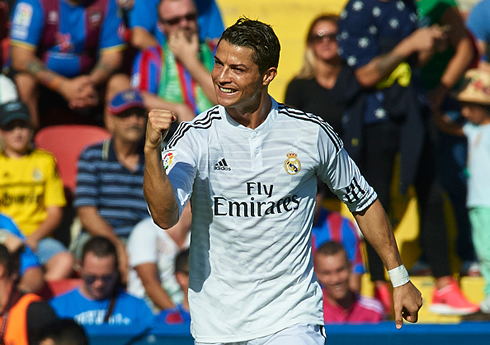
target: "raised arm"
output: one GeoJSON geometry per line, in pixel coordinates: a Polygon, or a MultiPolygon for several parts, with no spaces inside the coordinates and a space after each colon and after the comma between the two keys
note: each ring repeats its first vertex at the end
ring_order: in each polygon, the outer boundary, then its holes
{"type": "Polygon", "coordinates": [[[164,167],[162,163],[161,150],[162,141],[169,129],[172,122],[178,118],[171,111],[165,110],[150,110],[148,117],[144,152],[145,154],[145,167],[143,188],[144,194],[154,222],[161,228],[167,229],[177,224],[179,217],[179,208],[173,187],[168,178],[164,167]]]}
{"type": "Polygon", "coordinates": [[[388,271],[395,272],[395,274],[389,274],[394,286],[393,292],[395,319],[397,329],[401,328],[403,323],[403,318],[410,322],[417,322],[418,318],[418,312],[422,305],[422,297],[420,292],[409,280],[402,285],[398,286],[398,271],[404,270],[397,246],[389,220],[379,200],[377,200],[362,212],[353,214],[366,240],[374,247],[388,271]]]}

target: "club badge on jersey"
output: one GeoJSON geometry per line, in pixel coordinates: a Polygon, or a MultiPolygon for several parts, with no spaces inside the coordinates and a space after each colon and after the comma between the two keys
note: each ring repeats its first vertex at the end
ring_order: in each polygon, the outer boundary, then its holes
{"type": "Polygon", "coordinates": [[[287,154],[287,158],[284,163],[284,167],[287,173],[291,175],[296,175],[301,169],[301,163],[297,157],[297,154],[293,152],[290,152],[287,154]]]}

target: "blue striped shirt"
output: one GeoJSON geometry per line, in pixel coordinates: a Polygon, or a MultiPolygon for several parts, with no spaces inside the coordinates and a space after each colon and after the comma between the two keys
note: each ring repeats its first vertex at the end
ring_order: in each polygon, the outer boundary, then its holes
{"type": "Polygon", "coordinates": [[[120,237],[128,237],[134,226],[141,220],[149,216],[143,193],[144,155],[141,149],[140,160],[135,171],[130,171],[118,161],[112,141],[92,145],[85,149],[80,156],[78,164],[77,186],[75,192],[74,207],[93,206],[97,208],[100,215],[113,229],[115,234],[120,237]]]}

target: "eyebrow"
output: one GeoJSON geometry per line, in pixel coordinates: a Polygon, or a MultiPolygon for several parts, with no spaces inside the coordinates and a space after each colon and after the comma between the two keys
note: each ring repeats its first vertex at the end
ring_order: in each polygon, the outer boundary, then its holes
{"type": "MultiPolygon", "coordinates": [[[[249,67],[247,65],[238,63],[236,64],[230,64],[229,66],[233,68],[242,67],[240,68],[248,69],[249,67]]],[[[223,63],[215,54],[214,58],[215,62],[218,62],[223,64],[223,63]]]]}

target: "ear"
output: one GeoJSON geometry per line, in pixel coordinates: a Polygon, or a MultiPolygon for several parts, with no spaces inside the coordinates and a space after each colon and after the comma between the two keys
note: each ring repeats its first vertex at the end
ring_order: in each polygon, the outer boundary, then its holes
{"type": "Polygon", "coordinates": [[[277,68],[275,67],[271,67],[267,69],[263,76],[263,86],[267,86],[273,81],[277,74],[277,68]]]}

